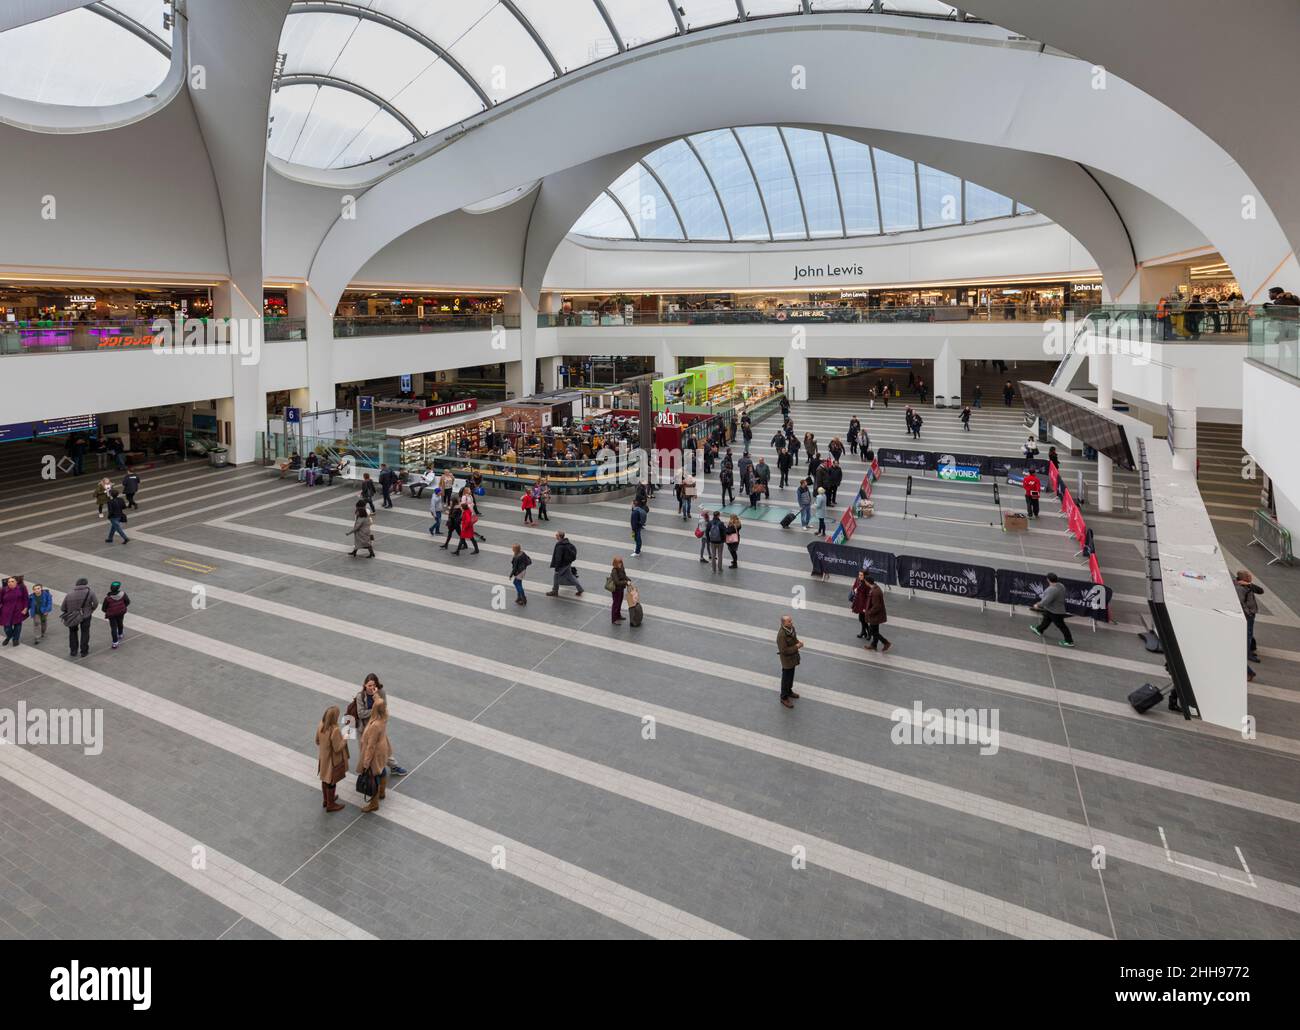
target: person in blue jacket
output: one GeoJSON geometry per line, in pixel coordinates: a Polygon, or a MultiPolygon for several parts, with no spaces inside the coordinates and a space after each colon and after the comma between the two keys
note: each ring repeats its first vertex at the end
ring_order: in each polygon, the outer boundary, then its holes
{"type": "Polygon", "coordinates": [[[39,626],[39,633],[33,643],[39,644],[46,634],[48,614],[52,611],[53,596],[49,591],[44,589],[40,583],[34,585],[29,597],[29,616],[33,621],[33,627],[39,626]]]}
{"type": "Polygon", "coordinates": [[[631,511],[630,522],[635,545],[635,550],[633,556],[641,556],[642,540],[641,534],[647,520],[647,510],[634,501],[631,511]]]}

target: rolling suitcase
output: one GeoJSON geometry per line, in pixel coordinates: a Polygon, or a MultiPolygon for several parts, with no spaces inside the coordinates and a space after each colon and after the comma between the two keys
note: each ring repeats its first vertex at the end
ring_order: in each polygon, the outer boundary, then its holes
{"type": "Polygon", "coordinates": [[[640,603],[629,607],[628,611],[629,613],[630,626],[634,628],[641,626],[643,619],[643,609],[640,603]]]}
{"type": "Polygon", "coordinates": [[[789,528],[795,519],[796,516],[794,512],[789,512],[781,519],[780,524],[782,528],[789,528]]]}
{"type": "Polygon", "coordinates": [[[1163,696],[1161,691],[1148,682],[1128,695],[1128,701],[1138,713],[1144,713],[1159,703],[1163,696]]]}

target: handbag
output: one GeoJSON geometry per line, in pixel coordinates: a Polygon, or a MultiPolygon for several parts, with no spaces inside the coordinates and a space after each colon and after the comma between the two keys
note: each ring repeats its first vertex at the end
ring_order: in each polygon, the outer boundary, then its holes
{"type": "Polygon", "coordinates": [[[704,534],[702,528],[697,526],[694,531],[694,534],[697,539],[702,538],[704,534]]]}
{"type": "Polygon", "coordinates": [[[730,544],[734,544],[738,543],[739,539],[739,534],[735,533],[728,533],[726,537],[726,543],[730,544]]]}
{"type": "Polygon", "coordinates": [[[605,584],[605,590],[612,593],[616,589],[615,582],[613,575],[612,574],[607,577],[605,584]]]}
{"type": "Polygon", "coordinates": [[[347,772],[347,759],[342,757],[332,768],[332,782],[337,783],[345,779],[347,772]]]}
{"type": "Polygon", "coordinates": [[[372,797],[377,792],[376,779],[373,773],[368,768],[359,773],[356,783],[356,788],[357,792],[368,797],[372,797]]]}

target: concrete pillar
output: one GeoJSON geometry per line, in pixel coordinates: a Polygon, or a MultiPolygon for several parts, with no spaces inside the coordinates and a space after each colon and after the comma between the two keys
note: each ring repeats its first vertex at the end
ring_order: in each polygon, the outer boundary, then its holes
{"type": "Polygon", "coordinates": [[[783,360],[783,368],[786,392],[788,397],[791,401],[805,401],[809,399],[809,360],[801,356],[787,356],[783,360]]]}
{"type": "Polygon", "coordinates": [[[261,385],[261,360],[264,346],[263,331],[262,289],[259,281],[251,294],[228,281],[214,289],[214,317],[235,320],[239,330],[232,330],[228,338],[247,343],[247,347],[233,348],[226,360],[231,361],[234,392],[226,415],[218,414],[221,421],[231,423],[228,460],[235,465],[250,462],[261,456],[256,450],[256,434],[265,427],[266,397],[261,385]]]}
{"type": "Polygon", "coordinates": [[[332,363],[334,341],[333,308],[327,308],[320,295],[307,288],[305,292],[305,314],[307,329],[307,382],[313,410],[331,410],[336,406],[335,395],[335,381],[332,363]]]}
{"type": "Polygon", "coordinates": [[[557,356],[539,358],[539,372],[544,393],[561,388],[559,372],[562,359],[557,356]]]}
{"type": "Polygon", "coordinates": [[[536,345],[538,326],[538,309],[530,297],[520,290],[507,295],[505,299],[505,314],[517,315],[519,320],[520,361],[506,363],[506,392],[508,398],[521,398],[531,396],[536,392],[536,345]]]}
{"type": "Polygon", "coordinates": [[[676,358],[666,340],[660,340],[654,355],[655,359],[655,372],[659,378],[676,375],[678,371],[676,358]]]}
{"type": "MultiPolygon", "coordinates": [[[[1107,348],[1101,348],[1105,353],[1095,353],[1089,358],[1094,364],[1098,388],[1098,406],[1105,412],[1111,411],[1113,404],[1113,379],[1114,357],[1107,348]]],[[[1097,508],[1099,512],[1111,512],[1113,508],[1113,460],[1100,452],[1097,458],[1098,485],[1097,508]]]]}
{"type": "Polygon", "coordinates": [[[1175,469],[1194,472],[1196,467],[1197,449],[1197,410],[1196,369],[1187,367],[1176,367],[1170,370],[1171,379],[1170,402],[1173,418],[1169,431],[1173,441],[1173,465],[1175,469]]]}
{"type": "Polygon", "coordinates": [[[949,340],[945,339],[933,363],[932,394],[936,405],[951,403],[951,398],[956,397],[960,403],[961,393],[961,360],[956,354],[949,340]]]}

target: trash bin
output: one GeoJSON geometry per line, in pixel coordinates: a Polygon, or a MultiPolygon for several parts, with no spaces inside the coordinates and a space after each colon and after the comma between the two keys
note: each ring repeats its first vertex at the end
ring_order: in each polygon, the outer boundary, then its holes
{"type": "Polygon", "coordinates": [[[227,451],[223,448],[210,450],[208,454],[210,466],[216,468],[226,467],[227,463],[227,451]]]}

